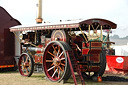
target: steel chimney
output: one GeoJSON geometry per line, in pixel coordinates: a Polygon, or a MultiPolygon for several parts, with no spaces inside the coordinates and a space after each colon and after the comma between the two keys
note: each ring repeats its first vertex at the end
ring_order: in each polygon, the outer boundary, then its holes
{"type": "Polygon", "coordinates": [[[42,23],[43,19],[42,18],[42,0],[38,0],[38,6],[37,4],[38,8],[38,11],[36,21],[36,23],[42,23]]]}

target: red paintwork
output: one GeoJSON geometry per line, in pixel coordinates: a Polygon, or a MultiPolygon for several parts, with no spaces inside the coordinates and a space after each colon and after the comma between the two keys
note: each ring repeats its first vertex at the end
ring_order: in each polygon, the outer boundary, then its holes
{"type": "Polygon", "coordinates": [[[84,48],[86,49],[82,49],[82,55],[87,54],[88,54],[89,50],[89,48],[84,48]]]}
{"type": "Polygon", "coordinates": [[[39,56],[35,55],[35,63],[43,64],[42,63],[43,56],[39,56]]]}
{"type": "Polygon", "coordinates": [[[42,48],[44,46],[41,44],[37,46],[40,48],[42,48]]]}
{"type": "Polygon", "coordinates": [[[59,39],[59,41],[63,41],[66,42],[66,34],[64,30],[54,30],[52,33],[51,37],[51,41],[57,41],[55,40],[59,39]]]}
{"type": "Polygon", "coordinates": [[[36,48],[36,53],[42,53],[42,48],[36,48]]]}
{"type": "Polygon", "coordinates": [[[14,65],[0,65],[0,68],[7,68],[14,67],[14,65]]]}
{"type": "MultiPolygon", "coordinates": [[[[43,60],[43,66],[45,74],[51,81],[58,81],[61,77],[58,78],[57,76],[52,77],[53,71],[48,71],[49,68],[55,66],[50,64],[51,63],[46,63],[46,60],[54,60],[50,57],[51,55],[47,53],[46,52],[47,52],[52,49],[53,43],[49,45],[48,44],[48,48],[47,46],[45,50],[46,51],[45,53],[44,51],[43,60]],[[49,55],[49,57],[46,56],[49,55]]],[[[65,68],[65,67],[64,66],[64,68],[65,68]]]]}
{"type": "Polygon", "coordinates": [[[40,47],[36,49],[36,53],[42,53],[44,51],[41,49],[44,49],[43,45],[41,44],[37,46],[40,47]]]}
{"type": "Polygon", "coordinates": [[[110,55],[106,55],[107,63],[109,70],[109,72],[116,73],[124,73],[128,72],[128,56],[124,56],[110,55]],[[119,58],[119,57],[123,59],[123,61],[119,63],[119,61],[118,63],[116,59],[119,58]]]}
{"type": "Polygon", "coordinates": [[[75,67],[75,69],[78,75],[79,75],[79,79],[81,80],[81,83],[82,85],[85,85],[84,79],[83,79],[80,69],[79,65],[77,64],[77,61],[74,55],[74,56],[72,51],[69,51],[70,52],[66,51],[67,57],[68,58],[68,62],[70,66],[70,68],[75,85],[77,85],[77,81],[76,81],[76,78],[74,73],[73,66],[70,59],[70,57],[72,57],[74,61],[73,61],[75,66],[74,67],[75,67]],[[72,54],[69,57],[69,53],[72,54]],[[72,56],[71,56],[72,55],[72,56]]]}
{"type": "MultiPolygon", "coordinates": [[[[101,48],[102,46],[102,42],[95,42],[94,41],[87,43],[87,45],[84,44],[86,43],[82,43],[82,55],[87,55],[88,54],[93,56],[86,57],[87,61],[92,61],[96,63],[99,63],[100,61],[100,54],[102,50],[101,48]],[[91,47],[91,48],[90,49],[90,47],[91,47]]],[[[94,72],[98,71],[100,67],[98,66],[90,66],[88,67],[88,65],[83,65],[85,66],[80,66],[81,70],[81,71],[85,71],[84,68],[88,68],[88,70],[86,71],[94,71],[94,72]]]]}
{"type": "Polygon", "coordinates": [[[17,20],[12,17],[4,8],[0,7],[0,65],[15,65],[15,63],[16,63],[14,59],[15,53],[15,43],[14,34],[12,33],[10,33],[9,28],[13,26],[20,25],[21,23],[17,20]]]}

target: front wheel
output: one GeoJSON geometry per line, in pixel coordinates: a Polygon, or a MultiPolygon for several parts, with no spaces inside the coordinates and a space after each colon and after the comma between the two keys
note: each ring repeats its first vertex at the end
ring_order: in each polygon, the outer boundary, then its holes
{"type": "Polygon", "coordinates": [[[49,80],[54,82],[58,82],[64,79],[64,80],[68,80],[70,77],[71,76],[70,69],[68,62],[67,56],[65,52],[65,51],[69,50],[68,49],[65,44],[65,42],[59,41],[53,41],[49,43],[46,48],[44,52],[43,61],[43,66],[44,72],[46,76],[49,80]]]}
{"type": "Polygon", "coordinates": [[[32,75],[34,68],[34,62],[32,56],[30,56],[30,55],[26,53],[22,53],[20,57],[18,65],[20,74],[23,76],[31,77],[30,76],[32,75]]]}

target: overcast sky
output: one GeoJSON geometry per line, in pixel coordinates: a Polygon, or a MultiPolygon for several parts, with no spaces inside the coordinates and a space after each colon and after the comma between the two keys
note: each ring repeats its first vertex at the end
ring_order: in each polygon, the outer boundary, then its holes
{"type": "MultiPolygon", "coordinates": [[[[60,20],[77,19],[85,19],[96,18],[100,18],[107,19],[117,24],[117,29],[115,30],[113,30],[113,34],[117,34],[121,37],[124,37],[128,35],[128,0],[43,0],[43,14],[42,14],[44,21],[54,22],[58,22],[60,20]]],[[[0,0],[0,6],[1,6],[7,10],[12,16],[13,17],[18,20],[24,25],[25,24],[35,24],[36,22],[35,20],[37,16],[37,8],[36,3],[37,5],[38,0],[0,0]]]]}

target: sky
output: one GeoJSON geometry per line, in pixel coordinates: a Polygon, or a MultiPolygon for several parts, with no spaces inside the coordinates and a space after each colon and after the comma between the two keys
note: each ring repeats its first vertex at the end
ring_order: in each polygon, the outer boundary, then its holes
{"type": "MultiPolygon", "coordinates": [[[[114,29],[112,35],[116,34],[120,36],[120,37],[124,37],[128,35],[128,0],[42,0],[43,2],[42,14],[43,20],[47,22],[58,22],[61,20],[78,19],[82,19],[99,18],[106,19],[111,21],[117,24],[117,28],[115,31],[114,29]]],[[[12,17],[18,20],[23,24],[21,25],[28,24],[36,24],[36,22],[35,20],[37,16],[37,4],[38,0],[0,0],[0,5],[8,11],[12,17]]]]}

